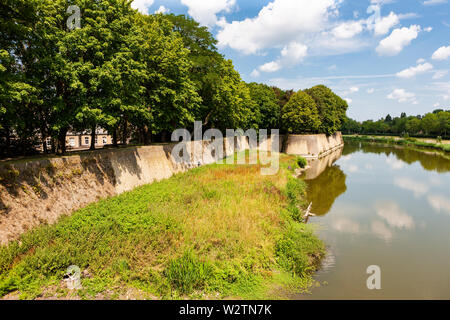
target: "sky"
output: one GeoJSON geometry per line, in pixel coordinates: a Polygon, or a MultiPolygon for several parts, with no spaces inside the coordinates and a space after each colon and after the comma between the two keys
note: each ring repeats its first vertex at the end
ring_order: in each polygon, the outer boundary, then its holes
{"type": "Polygon", "coordinates": [[[143,0],[134,0],[132,6],[146,14],[158,12],[189,15],[211,31],[218,41],[218,49],[227,59],[231,59],[245,81],[264,83],[286,89],[302,90],[318,84],[324,84],[346,99],[349,105],[348,115],[356,120],[379,119],[387,115],[398,116],[403,112],[412,115],[424,114],[437,109],[450,109],[450,0],[143,0]]]}

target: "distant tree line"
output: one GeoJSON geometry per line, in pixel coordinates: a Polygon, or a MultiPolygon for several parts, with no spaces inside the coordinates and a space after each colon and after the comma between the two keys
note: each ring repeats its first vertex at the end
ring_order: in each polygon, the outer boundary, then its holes
{"type": "Polygon", "coordinates": [[[205,129],[216,128],[223,130],[230,128],[278,128],[291,133],[310,132],[332,134],[341,127],[348,105],[325,86],[319,86],[295,93],[292,89],[287,91],[257,83],[245,83],[231,62],[217,51],[217,42],[209,31],[190,18],[183,15],[143,15],[132,9],[130,0],[102,0],[96,1],[74,0],[6,0],[0,6],[0,157],[31,154],[39,144],[45,153],[66,153],[66,139],[68,131],[92,133],[91,149],[95,149],[95,133],[97,128],[104,128],[112,135],[114,146],[131,140],[140,144],[169,141],[172,130],[179,128],[193,129],[194,120],[201,120],[205,129]],[[66,10],[71,5],[77,5],[81,10],[81,28],[70,30],[66,24],[71,13],[66,10]],[[46,138],[51,138],[51,150],[47,148],[46,138]]]}
{"type": "Polygon", "coordinates": [[[408,116],[403,112],[400,117],[392,117],[389,115],[377,121],[369,120],[362,122],[347,118],[344,123],[341,129],[344,133],[353,134],[377,134],[400,135],[422,136],[439,137],[437,136],[446,137],[450,136],[450,110],[439,109],[424,115],[408,116]]]}

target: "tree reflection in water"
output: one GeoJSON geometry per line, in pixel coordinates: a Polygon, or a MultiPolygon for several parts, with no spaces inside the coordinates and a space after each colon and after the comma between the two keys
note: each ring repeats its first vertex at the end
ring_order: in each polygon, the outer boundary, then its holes
{"type": "Polygon", "coordinates": [[[309,203],[313,202],[312,212],[318,216],[322,216],[328,213],[337,198],[341,195],[346,192],[347,188],[346,183],[346,176],[339,166],[334,164],[342,155],[342,149],[339,149],[334,152],[324,157],[317,160],[311,160],[308,164],[312,167],[301,177],[306,180],[308,185],[307,192],[307,198],[309,203]]]}

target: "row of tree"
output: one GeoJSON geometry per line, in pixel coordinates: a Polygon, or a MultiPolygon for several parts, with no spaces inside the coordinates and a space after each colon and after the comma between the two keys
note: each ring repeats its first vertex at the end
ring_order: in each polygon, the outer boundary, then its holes
{"type": "Polygon", "coordinates": [[[183,15],[143,15],[132,9],[129,0],[5,0],[1,6],[0,15],[0,134],[1,156],[28,153],[40,144],[45,152],[65,153],[68,131],[89,132],[93,135],[91,148],[95,148],[95,128],[104,128],[111,134],[115,145],[132,137],[136,142],[145,144],[157,141],[167,141],[175,128],[192,128],[195,120],[202,120],[205,129],[216,128],[223,130],[227,128],[280,128],[290,132],[321,132],[332,134],[340,127],[347,108],[346,103],[323,85],[296,93],[260,84],[243,82],[231,61],[226,59],[217,51],[216,41],[210,32],[195,21],[183,15]],[[67,22],[72,13],[66,11],[70,5],[77,5],[81,10],[81,28],[68,28],[67,22]],[[51,138],[52,150],[47,150],[46,138],[51,138]]]}
{"type": "Polygon", "coordinates": [[[371,134],[379,134],[402,135],[407,134],[411,135],[438,136],[448,136],[450,133],[450,110],[439,109],[425,115],[411,116],[407,116],[406,113],[402,113],[400,117],[395,117],[393,118],[389,115],[377,121],[370,120],[361,122],[351,119],[347,119],[341,129],[346,133],[371,134]]]}

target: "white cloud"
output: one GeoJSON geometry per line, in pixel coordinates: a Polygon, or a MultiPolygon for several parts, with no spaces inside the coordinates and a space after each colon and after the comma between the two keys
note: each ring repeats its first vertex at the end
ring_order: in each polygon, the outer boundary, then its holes
{"type": "Polygon", "coordinates": [[[437,71],[436,71],[433,77],[433,79],[438,80],[436,79],[440,79],[444,77],[448,74],[449,71],[447,70],[439,70],[437,71]]]}
{"type": "Polygon", "coordinates": [[[302,44],[296,42],[292,42],[283,48],[281,52],[281,56],[275,61],[269,62],[259,67],[259,71],[266,72],[275,72],[279,70],[284,67],[290,66],[294,66],[301,62],[307,55],[308,47],[302,44]]]}
{"type": "Polygon", "coordinates": [[[374,27],[373,25],[374,33],[377,36],[386,35],[391,29],[392,28],[400,23],[400,18],[394,12],[390,12],[390,14],[376,21],[374,27]]]}
{"type": "Polygon", "coordinates": [[[450,214],[450,200],[448,197],[440,195],[429,195],[428,200],[429,204],[436,210],[440,212],[442,211],[447,213],[450,214]]]}
{"type": "Polygon", "coordinates": [[[404,162],[392,157],[390,157],[386,159],[386,163],[394,170],[399,170],[403,168],[404,168],[405,164],[404,162]]]}
{"type": "Polygon", "coordinates": [[[424,73],[433,69],[433,65],[432,65],[429,63],[423,63],[425,64],[420,64],[415,67],[411,67],[402,71],[398,73],[397,72],[397,77],[402,78],[411,78],[419,74],[420,74],[424,73]]]}
{"type": "Polygon", "coordinates": [[[427,61],[425,59],[421,58],[419,59],[418,59],[416,63],[419,64],[425,63],[427,61]]]}
{"type": "Polygon", "coordinates": [[[416,95],[413,93],[408,92],[403,89],[395,89],[392,93],[387,96],[388,99],[394,100],[398,100],[399,103],[408,102],[414,102],[415,100],[416,95]]]}
{"type": "Polygon", "coordinates": [[[159,9],[155,11],[155,14],[159,14],[160,13],[164,14],[169,13],[170,10],[164,6],[162,5],[158,8],[159,9]]]}
{"type": "Polygon", "coordinates": [[[421,29],[421,27],[417,25],[412,25],[408,28],[405,27],[393,30],[389,36],[384,39],[380,41],[379,45],[376,49],[379,55],[384,55],[393,56],[398,54],[402,51],[404,47],[410,44],[412,40],[416,39],[421,29]]]}
{"type": "Polygon", "coordinates": [[[140,13],[145,14],[150,14],[149,7],[153,5],[154,1],[155,0],[134,0],[131,5],[131,6],[133,9],[137,9],[140,13]]]}
{"type": "Polygon", "coordinates": [[[344,99],[349,105],[352,104],[353,100],[350,98],[344,98],[344,99]]]}
{"type": "Polygon", "coordinates": [[[404,177],[402,178],[398,178],[394,179],[394,184],[399,187],[405,190],[412,191],[416,197],[422,196],[426,194],[429,190],[429,186],[419,181],[416,181],[410,178],[404,177]]]}
{"type": "Polygon", "coordinates": [[[390,231],[383,222],[379,221],[374,221],[373,223],[372,221],[371,228],[372,232],[378,237],[382,239],[387,242],[390,242],[393,236],[393,234],[391,230],[390,231]]]}
{"type": "Polygon", "coordinates": [[[350,93],[354,93],[359,92],[359,88],[357,87],[351,87],[350,89],[350,93]]]}
{"type": "Polygon", "coordinates": [[[445,60],[449,58],[450,56],[450,46],[445,47],[444,45],[443,47],[441,47],[433,53],[432,58],[432,59],[437,60],[445,60]]]}
{"type": "Polygon", "coordinates": [[[379,203],[375,205],[375,210],[378,216],[382,218],[387,222],[389,226],[393,228],[410,230],[410,229],[414,228],[414,219],[401,209],[397,203],[391,202],[386,202],[384,203],[379,203]]]}
{"type": "Polygon", "coordinates": [[[370,88],[365,91],[369,94],[373,94],[375,91],[375,89],[374,88],[370,88]]]}
{"type": "Polygon", "coordinates": [[[229,13],[236,3],[236,0],[207,0],[209,1],[201,0],[181,0],[182,4],[188,7],[188,14],[192,17],[202,25],[207,26],[213,26],[218,23],[217,14],[224,11],[229,13]]]}
{"type": "MultiPolygon", "coordinates": [[[[230,23],[223,21],[218,24],[223,28],[218,33],[217,38],[221,47],[227,46],[247,54],[253,54],[257,53],[263,49],[277,47],[282,47],[294,41],[299,42],[303,42],[302,40],[325,30],[328,24],[329,17],[336,15],[336,5],[341,1],[337,0],[274,0],[261,9],[258,15],[253,18],[247,18],[241,21],[234,21],[230,23]]],[[[207,2],[203,0],[197,0],[203,4],[207,2]]]]}
{"type": "Polygon", "coordinates": [[[427,0],[422,3],[426,6],[429,5],[434,5],[447,3],[447,0],[427,0]]]}
{"type": "Polygon", "coordinates": [[[250,75],[252,77],[258,77],[260,76],[260,72],[256,69],[254,69],[250,75]]]}
{"type": "Polygon", "coordinates": [[[347,39],[352,38],[363,31],[363,27],[362,22],[358,21],[351,21],[349,22],[345,22],[336,27],[332,30],[332,34],[337,38],[342,39],[347,39]]]}
{"type": "Polygon", "coordinates": [[[275,72],[281,69],[281,65],[277,62],[275,61],[271,61],[273,62],[269,62],[259,67],[259,70],[263,72],[267,72],[272,73],[270,72],[275,72]]]}

